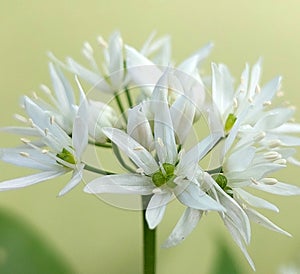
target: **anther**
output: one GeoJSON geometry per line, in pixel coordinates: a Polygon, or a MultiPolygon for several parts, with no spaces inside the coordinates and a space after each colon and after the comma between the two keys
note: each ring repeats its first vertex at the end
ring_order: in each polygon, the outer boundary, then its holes
{"type": "Polygon", "coordinates": [[[261,183],[269,185],[273,185],[277,183],[278,183],[278,179],[277,181],[275,178],[264,178],[260,180],[261,183]]]}
{"type": "Polygon", "coordinates": [[[21,142],[24,142],[22,143],[27,144],[31,142],[29,139],[24,138],[20,138],[21,142]]]}
{"type": "Polygon", "coordinates": [[[24,157],[29,157],[30,156],[29,153],[23,152],[19,152],[20,155],[24,157]]]}

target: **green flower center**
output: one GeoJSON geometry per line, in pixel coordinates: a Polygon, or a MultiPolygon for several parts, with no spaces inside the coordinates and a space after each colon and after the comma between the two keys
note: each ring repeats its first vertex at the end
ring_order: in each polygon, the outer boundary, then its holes
{"type": "Polygon", "coordinates": [[[213,174],[212,177],[215,181],[227,194],[233,198],[233,195],[232,188],[227,185],[228,181],[226,177],[223,174],[219,173],[217,174],[213,174]]]}
{"type": "Polygon", "coordinates": [[[162,164],[162,166],[163,167],[152,175],[152,182],[158,187],[159,187],[163,185],[169,181],[174,177],[175,166],[169,163],[166,163],[162,164]]]}
{"type": "Polygon", "coordinates": [[[224,128],[226,133],[227,133],[231,130],[237,119],[237,117],[232,113],[230,113],[227,118],[225,123],[225,127],[224,128]]]}
{"type": "Polygon", "coordinates": [[[73,154],[67,150],[68,149],[63,148],[62,152],[58,153],[56,156],[61,159],[71,164],[75,164],[76,162],[73,154]]]}

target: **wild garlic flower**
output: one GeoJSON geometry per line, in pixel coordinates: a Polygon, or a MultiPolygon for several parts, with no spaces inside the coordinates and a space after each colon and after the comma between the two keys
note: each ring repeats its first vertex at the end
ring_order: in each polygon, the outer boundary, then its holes
{"type": "Polygon", "coordinates": [[[0,160],[16,165],[38,170],[41,172],[31,175],[15,179],[5,181],[0,184],[0,191],[25,187],[31,185],[60,176],[66,173],[72,172],[72,178],[64,188],[59,193],[60,197],[69,191],[81,181],[84,165],[81,160],[81,158],[87,144],[88,139],[87,114],[87,105],[84,93],[81,90],[81,104],[77,111],[73,125],[72,138],[56,123],[54,116],[51,116],[48,111],[43,109],[31,99],[27,97],[24,98],[24,106],[31,123],[31,127],[35,129],[39,138],[37,141],[24,138],[20,138],[24,145],[16,148],[0,149],[0,160]]]}
{"type": "MultiPolygon", "coordinates": [[[[200,184],[195,175],[198,171],[197,167],[200,159],[207,154],[207,153],[220,138],[220,134],[216,134],[209,136],[186,153],[178,150],[176,143],[175,134],[172,117],[167,98],[168,89],[165,88],[166,74],[163,75],[152,94],[152,98],[149,102],[153,117],[154,138],[148,121],[143,109],[143,105],[139,105],[131,111],[138,114],[129,116],[136,121],[140,121],[137,125],[137,133],[128,126],[128,130],[132,136],[118,129],[112,128],[103,129],[103,131],[111,141],[117,145],[135,164],[137,168],[136,173],[105,176],[94,180],[87,185],[84,190],[89,193],[126,193],[145,195],[152,195],[146,211],[146,218],[150,229],[155,228],[163,218],[166,206],[174,194],[178,200],[188,208],[204,210],[213,210],[222,211],[223,207],[210,197],[201,189],[200,184]],[[154,144],[155,157],[149,148],[154,144]]],[[[190,127],[189,123],[182,123],[177,130],[187,133],[186,127],[190,127]]],[[[175,118],[180,120],[180,116],[175,118]]]]}

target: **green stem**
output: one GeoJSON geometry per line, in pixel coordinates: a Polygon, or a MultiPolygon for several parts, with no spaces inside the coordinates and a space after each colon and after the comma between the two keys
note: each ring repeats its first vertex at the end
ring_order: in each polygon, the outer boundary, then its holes
{"type": "Polygon", "coordinates": [[[156,229],[151,230],[150,228],[149,230],[148,224],[146,220],[146,209],[150,199],[152,196],[151,195],[142,197],[143,207],[143,238],[143,274],[155,274],[156,266],[156,229]]]}
{"type": "Polygon", "coordinates": [[[123,116],[125,122],[127,125],[127,119],[125,115],[125,111],[121,100],[118,93],[115,93],[115,98],[120,111],[122,116],[123,116]]]}
{"type": "Polygon", "coordinates": [[[130,109],[131,107],[132,109],[133,104],[130,93],[128,87],[125,87],[125,92],[130,109]]]}
{"type": "Polygon", "coordinates": [[[88,143],[88,144],[93,145],[99,147],[108,148],[112,148],[112,145],[109,143],[105,143],[105,144],[94,142],[89,140],[88,143]]]}
{"type": "Polygon", "coordinates": [[[111,172],[96,168],[96,167],[91,166],[87,164],[85,164],[84,169],[90,171],[94,173],[105,175],[112,175],[116,173],[111,172]]]}
{"type": "Polygon", "coordinates": [[[117,159],[122,166],[123,167],[128,171],[134,173],[135,173],[135,170],[125,163],[124,159],[123,159],[118,147],[113,142],[112,144],[112,148],[115,155],[117,159]]]}

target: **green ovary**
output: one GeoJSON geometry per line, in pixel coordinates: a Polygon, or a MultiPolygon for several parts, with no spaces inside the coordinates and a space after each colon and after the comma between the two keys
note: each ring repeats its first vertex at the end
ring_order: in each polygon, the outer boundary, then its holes
{"type": "Polygon", "coordinates": [[[162,186],[163,185],[168,182],[168,181],[174,177],[174,174],[175,166],[169,163],[165,163],[163,164],[162,165],[162,169],[159,170],[152,175],[152,182],[158,187],[162,186]]]}
{"type": "Polygon", "coordinates": [[[234,114],[230,113],[227,118],[225,124],[224,128],[226,133],[227,133],[231,130],[237,119],[237,118],[234,114]]]}
{"type": "Polygon", "coordinates": [[[73,154],[68,151],[67,149],[63,148],[62,152],[58,153],[56,156],[61,159],[71,164],[75,164],[76,162],[73,154]]]}
{"type": "Polygon", "coordinates": [[[215,181],[229,196],[233,197],[232,188],[227,185],[228,181],[226,177],[222,174],[220,173],[218,174],[213,174],[212,177],[215,181]]]}

